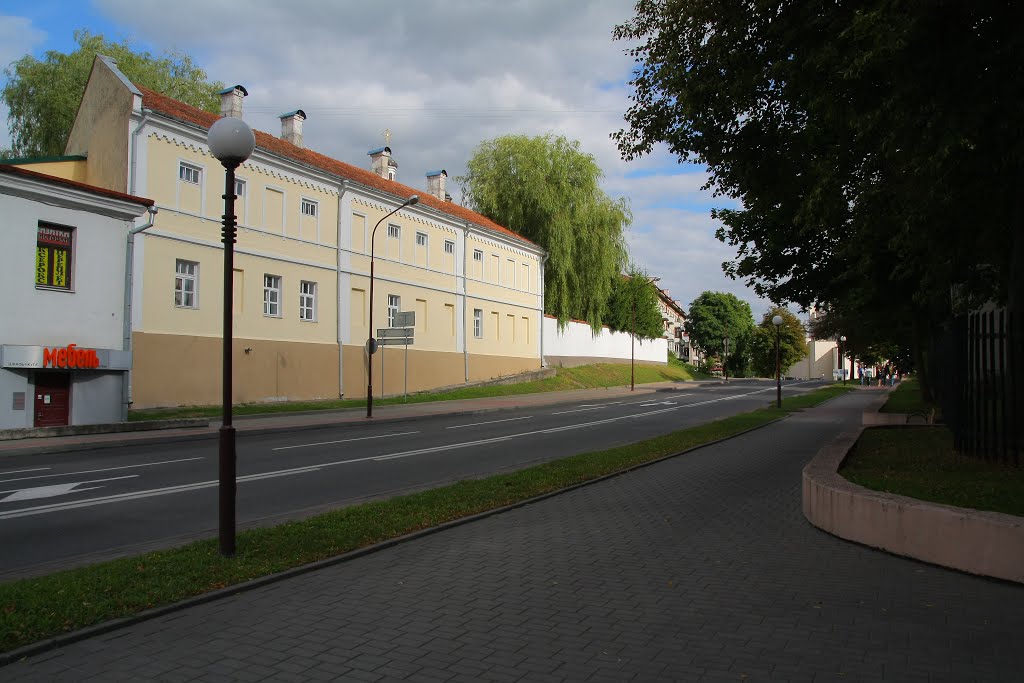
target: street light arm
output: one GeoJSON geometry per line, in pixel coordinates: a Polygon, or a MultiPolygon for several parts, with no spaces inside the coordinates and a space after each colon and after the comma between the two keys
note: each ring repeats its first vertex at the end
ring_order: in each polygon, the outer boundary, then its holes
{"type": "Polygon", "coordinates": [[[376,229],[388,218],[407,206],[415,205],[419,200],[419,195],[413,195],[397,207],[378,220],[371,232],[370,288],[369,297],[369,311],[367,347],[368,361],[367,418],[372,417],[372,353],[369,342],[373,337],[373,313],[374,291],[374,271],[375,237],[376,229]]]}

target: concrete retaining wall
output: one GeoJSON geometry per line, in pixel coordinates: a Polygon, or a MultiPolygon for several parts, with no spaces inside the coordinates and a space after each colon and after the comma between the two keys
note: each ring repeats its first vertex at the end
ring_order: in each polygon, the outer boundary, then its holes
{"type": "Polygon", "coordinates": [[[629,362],[631,355],[631,348],[637,362],[666,364],[668,348],[666,339],[637,339],[634,347],[629,333],[611,331],[604,327],[599,335],[594,336],[588,324],[570,321],[564,330],[558,330],[556,319],[545,316],[543,320],[543,351],[546,363],[559,366],[561,359],[567,359],[564,365],[568,367],[586,358],[588,363],[605,362],[629,362]]]}
{"type": "MultiPolygon", "coordinates": [[[[863,427],[855,431],[844,433],[820,451],[803,471],[803,513],[812,524],[836,536],[901,555],[975,574],[1024,583],[1024,519],[1010,515],[953,507],[870,490],[852,483],[837,473],[839,467],[863,431],[863,427]]],[[[885,392],[879,407],[889,395],[885,392]]]]}

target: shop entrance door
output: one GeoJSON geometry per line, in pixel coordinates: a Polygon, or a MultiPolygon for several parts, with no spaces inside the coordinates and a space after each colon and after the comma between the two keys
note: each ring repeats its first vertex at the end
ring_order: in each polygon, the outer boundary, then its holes
{"type": "Polygon", "coordinates": [[[35,374],[34,397],[34,427],[63,426],[69,424],[70,373],[57,372],[53,373],[40,372],[35,374]]]}

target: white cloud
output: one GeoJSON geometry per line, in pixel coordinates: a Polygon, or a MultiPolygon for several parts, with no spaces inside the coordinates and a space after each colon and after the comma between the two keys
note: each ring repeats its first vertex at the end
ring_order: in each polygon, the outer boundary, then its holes
{"type": "MultiPolygon", "coordinates": [[[[614,26],[632,17],[634,0],[592,0],[585,2],[552,2],[548,0],[425,0],[394,2],[249,0],[243,4],[221,0],[177,0],[169,12],[165,0],[94,0],[94,9],[157,52],[177,48],[191,54],[213,79],[247,86],[246,117],[257,129],[279,133],[278,114],[300,108],[306,112],[305,141],[310,148],[367,168],[366,151],[383,144],[382,130],[392,130],[391,142],[402,183],[423,188],[426,171],[445,167],[451,179],[463,173],[467,159],[480,141],[508,133],[540,135],[550,132],[579,140],[606,173],[604,187],[610,196],[630,198],[635,220],[627,236],[633,257],[686,305],[705,289],[729,291],[752,303],[755,313],[766,306],[748,288],[723,276],[720,263],[733,257],[731,249],[717,241],[707,207],[726,204],[701,189],[707,175],[701,167],[682,167],[660,145],[653,154],[627,163],[622,160],[609,134],[623,127],[630,94],[625,84],[633,65],[624,44],[610,39],[614,26]]],[[[450,180],[449,191],[459,201],[460,187],[450,180]]]]}

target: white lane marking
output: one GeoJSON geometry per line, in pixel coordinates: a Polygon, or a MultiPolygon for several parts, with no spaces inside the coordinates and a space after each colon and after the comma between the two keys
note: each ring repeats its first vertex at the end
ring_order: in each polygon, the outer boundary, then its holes
{"type": "Polygon", "coordinates": [[[457,429],[461,428],[479,426],[519,420],[532,419],[533,416],[522,416],[524,417],[519,417],[497,420],[453,426],[446,427],[446,429],[457,429]]]}
{"type": "Polygon", "coordinates": [[[420,431],[411,431],[409,432],[395,433],[371,436],[345,439],[323,442],[304,444],[273,448],[272,450],[275,451],[317,446],[359,441],[376,439],[414,434],[418,434],[420,431]]]}
{"type": "Polygon", "coordinates": [[[30,472],[43,471],[53,469],[50,467],[43,467],[39,468],[34,468],[30,469],[16,470],[8,471],[0,473],[0,476],[6,476],[12,474],[16,474],[30,472]]]}
{"type": "Polygon", "coordinates": [[[107,468],[71,472],[50,474],[16,478],[12,479],[0,480],[0,484],[3,484],[16,481],[22,481],[34,479],[67,476],[69,477],[81,474],[102,472],[144,467],[182,462],[192,461],[202,459],[202,457],[189,458],[138,464],[107,468]]]}
{"type": "Polygon", "coordinates": [[[564,411],[550,413],[553,415],[571,414],[572,413],[581,412],[599,409],[604,406],[596,406],[592,407],[587,407],[564,411]]]}
{"type": "MultiPolygon", "coordinates": [[[[554,433],[614,422],[626,419],[634,419],[701,405],[732,400],[776,390],[774,386],[745,394],[738,394],[680,406],[673,406],[637,414],[610,418],[584,423],[522,433],[488,439],[441,446],[381,456],[371,456],[246,476],[237,478],[237,482],[241,482],[314,472],[326,467],[370,461],[388,460],[441,451],[453,450],[545,433],[554,433]]],[[[215,487],[219,482],[215,480],[145,491],[133,492],[80,501],[60,503],[14,510],[0,514],[0,520],[48,513],[61,510],[81,508],[104,504],[215,487]]]]}
{"type": "MultiPolygon", "coordinates": [[[[12,502],[52,497],[102,488],[96,486],[80,489],[75,488],[82,485],[138,477],[138,475],[127,475],[125,476],[80,482],[65,483],[24,489],[14,489],[12,495],[2,498],[0,502],[12,502]]],[[[0,493],[11,493],[11,491],[0,491],[0,493]]]]}
{"type": "MultiPolygon", "coordinates": [[[[89,507],[128,500],[138,499],[215,487],[219,485],[219,481],[214,480],[148,490],[132,492],[78,501],[72,501],[19,509],[0,513],[0,520],[43,514],[57,511],[89,507]]],[[[237,477],[238,483],[318,471],[320,466],[310,466],[298,468],[237,477]]]]}
{"type": "Polygon", "coordinates": [[[653,402],[651,403],[639,404],[643,407],[649,407],[657,405],[677,405],[676,402],[670,401],[662,401],[658,402],[653,402]]]}

